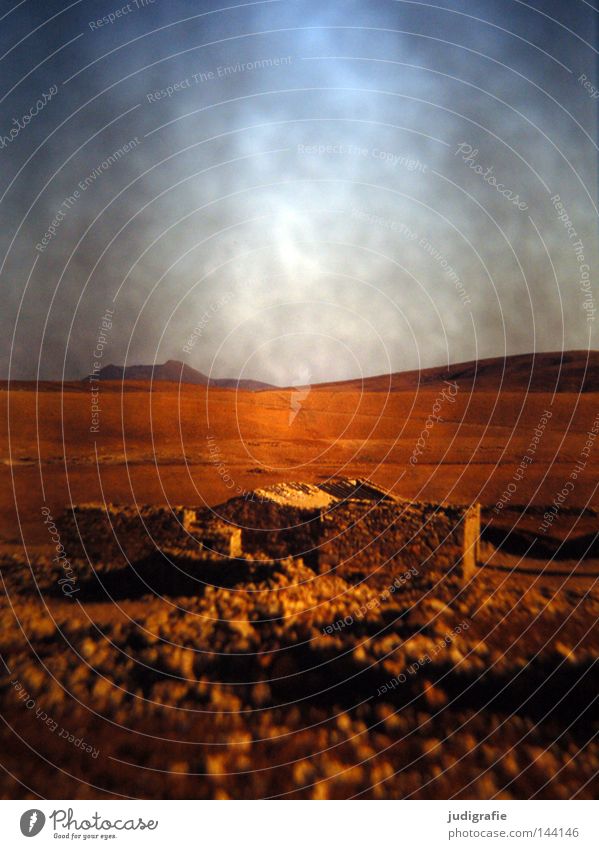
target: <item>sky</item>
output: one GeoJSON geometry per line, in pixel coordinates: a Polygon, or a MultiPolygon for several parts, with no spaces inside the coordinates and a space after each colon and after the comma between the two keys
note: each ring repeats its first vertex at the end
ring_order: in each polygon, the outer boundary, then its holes
{"type": "Polygon", "coordinates": [[[292,0],[241,3],[152,0],[53,2],[24,1],[0,4],[0,281],[6,326],[0,338],[0,376],[15,379],[75,379],[105,365],[182,361],[214,377],[252,378],[283,385],[313,383],[535,351],[596,348],[597,190],[597,12],[584,0],[527,3],[517,0],[320,2],[292,0]]]}

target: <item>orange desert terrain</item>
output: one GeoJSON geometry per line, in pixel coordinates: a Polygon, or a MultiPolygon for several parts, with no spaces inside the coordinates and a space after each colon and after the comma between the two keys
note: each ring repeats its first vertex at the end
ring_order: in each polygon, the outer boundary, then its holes
{"type": "Polygon", "coordinates": [[[164,380],[5,383],[0,392],[0,550],[3,585],[0,632],[3,764],[2,796],[223,798],[298,797],[451,798],[591,797],[599,762],[596,721],[599,591],[599,494],[599,352],[520,356],[315,386],[249,390],[164,380]],[[405,573],[399,554],[390,566],[357,551],[358,571],[315,568],[304,550],[273,557],[260,549],[209,566],[193,560],[198,592],[174,580],[165,560],[145,560],[149,585],[138,587],[130,572],[140,566],[71,550],[61,520],[70,504],[209,507],[237,522],[233,505],[246,501],[242,514],[255,528],[287,520],[284,508],[263,508],[251,494],[284,483],[324,484],[332,479],[365,481],[400,504],[481,505],[481,530],[475,574],[461,577],[433,559],[391,596],[383,588],[405,573]],[[58,583],[66,567],[77,593],[69,596],[58,583]],[[65,558],[52,560],[58,538],[65,558]]]}

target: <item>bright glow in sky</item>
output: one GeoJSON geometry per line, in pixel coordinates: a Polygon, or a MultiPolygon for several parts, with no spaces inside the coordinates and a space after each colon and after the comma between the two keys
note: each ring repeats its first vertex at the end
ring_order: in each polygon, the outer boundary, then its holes
{"type": "Polygon", "coordinates": [[[513,353],[593,347],[589,310],[582,265],[596,278],[596,97],[585,81],[597,84],[593,45],[597,14],[585,3],[455,2],[259,2],[240,6],[157,0],[151,5],[113,3],[79,3],[59,15],[42,2],[28,2],[5,18],[1,34],[4,72],[0,155],[2,288],[10,331],[0,339],[4,375],[20,378],[80,377],[89,372],[103,314],[115,310],[102,363],[148,363],[177,358],[216,376],[244,376],[287,385],[310,373],[312,383],[513,353]],[[20,120],[53,85],[57,92],[26,124],[20,120]],[[557,204],[561,202],[577,235],[571,239],[557,204]],[[198,326],[201,330],[190,354],[183,347],[198,326]]]}

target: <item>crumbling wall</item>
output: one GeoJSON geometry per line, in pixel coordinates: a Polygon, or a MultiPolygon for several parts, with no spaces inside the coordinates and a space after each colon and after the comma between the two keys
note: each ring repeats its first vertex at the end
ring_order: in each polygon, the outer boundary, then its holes
{"type": "Polygon", "coordinates": [[[354,583],[366,579],[378,587],[392,583],[395,576],[409,570],[422,581],[435,581],[448,574],[465,581],[473,574],[477,561],[480,530],[480,506],[464,507],[393,501],[374,502],[365,500],[344,501],[325,509],[307,510],[266,501],[256,502],[240,498],[212,510],[182,507],[144,507],[92,504],[76,506],[66,512],[59,524],[63,544],[70,557],[86,557],[105,563],[139,560],[159,550],[180,550],[197,559],[240,558],[277,560],[288,557],[301,557],[306,564],[321,573],[334,569],[339,576],[354,583]]]}
{"type": "Polygon", "coordinates": [[[367,579],[375,585],[391,583],[394,575],[407,570],[414,570],[422,580],[435,580],[447,573],[463,580],[473,572],[477,552],[475,542],[479,536],[480,510],[459,507],[405,502],[378,504],[374,506],[366,502],[354,502],[340,505],[322,516],[323,542],[319,551],[319,572],[333,569],[343,578],[352,582],[367,579]]]}
{"type": "Polygon", "coordinates": [[[239,530],[222,521],[207,516],[198,524],[196,509],[182,506],[122,506],[110,504],[84,504],[74,506],[66,511],[58,522],[62,541],[70,557],[86,557],[107,563],[128,561],[133,562],[159,550],[176,548],[200,550],[208,558],[214,556],[234,557],[241,555],[241,534],[239,530]]]}
{"type": "Polygon", "coordinates": [[[302,557],[308,565],[312,564],[321,534],[320,509],[303,509],[280,504],[267,500],[259,501],[242,498],[235,498],[214,510],[218,516],[241,529],[241,544],[244,554],[250,558],[260,558],[277,559],[291,557],[302,557]]]}

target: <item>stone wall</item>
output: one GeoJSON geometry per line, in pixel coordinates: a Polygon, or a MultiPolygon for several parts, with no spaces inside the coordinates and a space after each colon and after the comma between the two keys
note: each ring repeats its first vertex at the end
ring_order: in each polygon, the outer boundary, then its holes
{"type": "MultiPolygon", "coordinates": [[[[321,509],[303,509],[266,500],[262,501],[249,500],[244,498],[235,498],[215,509],[218,516],[224,520],[233,523],[241,529],[243,554],[250,558],[279,559],[289,557],[302,557],[308,565],[313,566],[317,546],[321,536],[321,509]]],[[[209,516],[209,511],[203,511],[204,515],[209,516]]],[[[197,519],[201,521],[200,512],[197,519]]]]}
{"type": "Polygon", "coordinates": [[[477,559],[480,528],[480,507],[475,505],[470,508],[398,501],[377,502],[362,500],[340,502],[326,509],[306,510],[281,504],[234,499],[213,510],[177,506],[169,507],[125,506],[93,504],[75,506],[66,512],[59,523],[62,541],[69,557],[89,557],[92,561],[108,563],[139,560],[159,550],[185,550],[196,559],[240,558],[274,560],[289,557],[300,558],[319,574],[333,570],[341,577],[354,583],[366,579],[376,585],[390,584],[395,575],[411,570],[426,582],[448,574],[465,581],[473,574],[477,559]]]}
{"type": "Polygon", "coordinates": [[[106,563],[134,562],[159,550],[176,548],[193,550],[207,558],[234,557],[241,555],[241,531],[225,522],[205,516],[199,524],[196,509],[182,506],[153,506],[82,504],[69,508],[57,522],[62,541],[70,558],[85,558],[106,563]]]}
{"type": "Polygon", "coordinates": [[[469,508],[405,502],[378,504],[374,506],[366,502],[351,502],[339,506],[322,517],[324,543],[319,550],[319,572],[333,569],[346,580],[355,581],[366,579],[387,585],[395,574],[413,569],[424,579],[437,573],[451,574],[461,580],[466,580],[472,573],[476,561],[478,536],[480,532],[480,512],[477,507],[469,508]]]}

